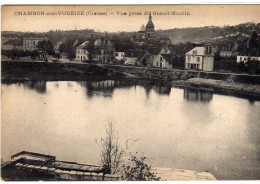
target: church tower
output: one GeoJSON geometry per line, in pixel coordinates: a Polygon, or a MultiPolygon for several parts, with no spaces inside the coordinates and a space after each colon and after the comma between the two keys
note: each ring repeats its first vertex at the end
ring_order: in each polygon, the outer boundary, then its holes
{"type": "Polygon", "coordinates": [[[147,39],[151,39],[155,38],[155,34],[154,25],[152,21],[152,17],[150,13],[149,18],[148,23],[147,23],[145,31],[146,37],[147,39]]]}

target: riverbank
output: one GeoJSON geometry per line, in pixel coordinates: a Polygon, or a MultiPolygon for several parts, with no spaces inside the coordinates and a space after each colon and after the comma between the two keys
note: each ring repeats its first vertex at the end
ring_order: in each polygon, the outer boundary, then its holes
{"type": "Polygon", "coordinates": [[[169,69],[148,68],[142,67],[136,67],[114,66],[107,66],[115,70],[121,72],[129,73],[139,78],[159,81],[161,83],[165,85],[170,85],[174,87],[180,87],[182,88],[187,87],[200,88],[214,91],[216,93],[241,97],[245,97],[251,99],[260,100],[260,75],[239,74],[229,73],[208,72],[202,71],[177,70],[169,69]]]}
{"type": "Polygon", "coordinates": [[[185,81],[173,81],[171,82],[172,86],[177,87],[187,87],[204,89],[213,91],[213,92],[221,94],[230,95],[240,97],[248,98],[254,100],[260,100],[260,85],[253,84],[239,83],[235,82],[231,80],[218,80],[210,79],[196,78],[192,78],[185,81]]]}
{"type": "Polygon", "coordinates": [[[71,63],[61,63],[39,62],[29,62],[7,61],[3,61],[1,64],[1,76],[2,82],[26,81],[31,80],[59,81],[78,81],[89,80],[96,81],[94,80],[115,79],[124,77],[124,74],[94,65],[85,64],[71,63]]]}
{"type": "Polygon", "coordinates": [[[91,81],[108,80],[119,79],[124,77],[138,79],[153,81],[161,85],[165,85],[169,86],[202,88],[212,90],[217,93],[236,96],[245,97],[251,99],[260,100],[260,75],[239,74],[198,71],[164,69],[143,67],[112,65],[106,66],[88,65],[90,64],[68,63],[30,62],[4,61],[2,63],[2,77],[1,75],[2,82],[10,82],[35,80],[54,81],[85,81],[89,80],[91,81]]]}

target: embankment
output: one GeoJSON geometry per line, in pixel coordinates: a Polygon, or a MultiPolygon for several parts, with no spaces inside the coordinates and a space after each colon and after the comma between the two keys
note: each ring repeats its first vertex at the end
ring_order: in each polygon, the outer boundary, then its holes
{"type": "Polygon", "coordinates": [[[82,80],[95,80],[114,79],[123,77],[124,75],[119,72],[115,72],[98,66],[85,64],[69,63],[58,63],[36,62],[2,61],[1,63],[2,81],[9,82],[7,81],[37,80],[64,81],[71,80],[75,81],[82,80]]]}
{"type": "Polygon", "coordinates": [[[200,71],[178,70],[166,69],[150,68],[140,67],[118,66],[106,66],[115,71],[127,73],[137,76],[139,78],[154,80],[160,81],[162,83],[167,84],[171,84],[172,86],[187,87],[191,87],[211,89],[215,92],[228,95],[240,96],[249,98],[258,99],[260,100],[260,75],[239,74],[229,73],[210,72],[200,71]]]}

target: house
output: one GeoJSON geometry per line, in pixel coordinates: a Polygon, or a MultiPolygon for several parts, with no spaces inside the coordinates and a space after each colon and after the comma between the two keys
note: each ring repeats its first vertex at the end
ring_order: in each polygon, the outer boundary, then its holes
{"type": "Polygon", "coordinates": [[[32,51],[37,50],[37,46],[39,42],[44,40],[46,38],[36,38],[30,37],[32,38],[23,38],[23,50],[26,51],[32,51]]]}
{"type": "Polygon", "coordinates": [[[16,50],[23,50],[23,41],[19,39],[11,39],[5,42],[1,45],[1,49],[5,51],[16,50]]]}
{"type": "Polygon", "coordinates": [[[136,65],[137,63],[137,59],[138,57],[141,53],[141,51],[130,51],[126,53],[124,57],[125,65],[136,65]]]}
{"type": "Polygon", "coordinates": [[[221,57],[228,57],[237,56],[238,54],[237,50],[239,45],[235,42],[227,42],[229,43],[225,43],[218,46],[219,49],[219,53],[221,57]]]}
{"type": "Polygon", "coordinates": [[[196,47],[191,50],[185,54],[185,69],[198,70],[208,71],[212,71],[213,70],[214,62],[214,56],[212,52],[212,47],[210,46],[207,46],[203,47],[196,47]]]}
{"type": "Polygon", "coordinates": [[[153,66],[156,67],[170,69],[172,69],[173,64],[172,66],[172,64],[173,60],[170,54],[160,54],[162,53],[158,54],[158,55],[154,57],[153,62],[153,66]]]}
{"type": "Polygon", "coordinates": [[[78,46],[76,50],[76,60],[79,61],[85,61],[89,59],[88,57],[88,53],[89,53],[87,49],[87,44],[88,46],[89,41],[85,41],[85,42],[78,46]]]}
{"type": "Polygon", "coordinates": [[[121,62],[124,60],[125,52],[126,54],[126,49],[123,44],[115,44],[114,46],[115,50],[114,54],[115,58],[116,61],[121,62]]]}
{"type": "Polygon", "coordinates": [[[237,58],[237,63],[244,62],[245,63],[251,60],[252,61],[260,61],[260,56],[254,56],[242,55],[238,55],[237,58]]]}
{"type": "Polygon", "coordinates": [[[123,61],[125,53],[125,52],[120,51],[116,50],[115,53],[115,60],[119,61],[123,61]]]}
{"type": "Polygon", "coordinates": [[[114,47],[112,43],[109,38],[98,38],[100,39],[96,39],[94,43],[95,47],[95,48],[100,50],[100,54],[95,56],[94,60],[101,60],[106,63],[108,63],[112,61],[114,57],[114,47]]]}

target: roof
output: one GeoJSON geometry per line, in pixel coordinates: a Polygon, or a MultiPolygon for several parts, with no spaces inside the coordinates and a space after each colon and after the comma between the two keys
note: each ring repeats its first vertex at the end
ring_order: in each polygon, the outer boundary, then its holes
{"type": "Polygon", "coordinates": [[[94,172],[98,172],[102,170],[103,168],[100,166],[92,165],[82,164],[74,162],[67,162],[61,161],[57,161],[52,163],[52,167],[60,169],[71,170],[88,171],[94,172]]]}
{"type": "Polygon", "coordinates": [[[197,53],[194,55],[207,55],[205,54],[206,48],[204,47],[196,47],[194,48],[185,54],[188,55],[193,55],[195,51],[197,53]]]}
{"type": "Polygon", "coordinates": [[[139,32],[145,32],[145,28],[144,23],[141,27],[139,32]]]}
{"type": "Polygon", "coordinates": [[[161,54],[161,55],[167,62],[171,63],[172,62],[172,58],[171,55],[167,54],[161,54]]]}
{"type": "Polygon", "coordinates": [[[126,53],[125,57],[139,58],[137,57],[144,51],[130,51],[126,53]]]}
{"type": "Polygon", "coordinates": [[[150,13],[149,18],[149,20],[146,26],[146,28],[154,28],[154,25],[152,21],[152,17],[150,13]]]}
{"type": "Polygon", "coordinates": [[[11,159],[15,161],[16,160],[23,159],[35,161],[47,161],[51,159],[51,160],[55,160],[55,156],[47,155],[36,153],[24,151],[23,151],[21,152],[20,152],[12,156],[11,155],[11,159]]]}
{"type": "Polygon", "coordinates": [[[137,61],[141,61],[147,54],[150,54],[146,51],[142,51],[137,58],[137,61]]]}
{"type": "Polygon", "coordinates": [[[18,39],[14,40],[9,40],[2,44],[4,45],[8,45],[21,46],[23,45],[23,41],[21,40],[16,40],[18,39]]]}
{"type": "Polygon", "coordinates": [[[160,53],[161,49],[162,48],[157,47],[156,48],[152,48],[148,49],[149,54],[154,55],[158,55],[160,53]]]}
{"type": "Polygon", "coordinates": [[[86,41],[84,42],[80,45],[76,48],[78,49],[86,49],[87,44],[88,46],[89,41],[86,41]]]}
{"type": "Polygon", "coordinates": [[[27,40],[44,40],[46,38],[41,38],[37,37],[39,38],[33,37],[25,37],[22,39],[27,40]]]}

